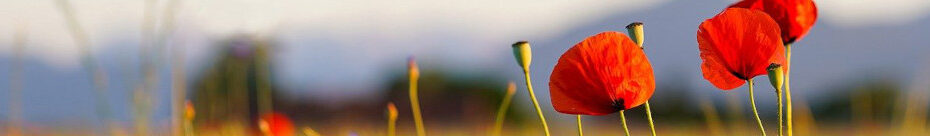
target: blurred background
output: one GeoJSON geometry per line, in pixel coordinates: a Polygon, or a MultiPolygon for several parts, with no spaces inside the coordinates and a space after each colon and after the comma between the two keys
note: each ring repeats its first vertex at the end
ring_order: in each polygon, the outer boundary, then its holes
{"type": "MultiPolygon", "coordinates": [[[[645,48],[655,72],[657,89],[651,101],[659,135],[756,135],[745,86],[731,91],[721,91],[702,78],[695,34],[700,23],[728,6],[734,0],[574,0],[570,1],[486,0],[343,0],[339,1],[305,0],[4,0],[0,6],[0,124],[0,135],[170,135],[188,100],[196,112],[192,129],[204,135],[258,135],[257,117],[273,110],[289,116],[298,128],[311,128],[324,135],[383,135],[386,131],[385,104],[395,102],[400,112],[398,130],[400,135],[413,135],[413,123],[407,94],[406,59],[415,55],[421,71],[420,97],[428,135],[486,135],[509,80],[518,83],[517,92],[507,117],[505,133],[516,135],[541,135],[539,126],[510,47],[514,41],[529,40],[533,47],[532,82],[555,135],[575,135],[574,116],[555,112],[549,100],[548,77],[559,55],[585,37],[604,31],[623,31],[626,24],[636,21],[645,22],[645,48]]],[[[815,0],[819,10],[819,19],[807,36],[794,44],[792,81],[797,135],[879,135],[926,134],[930,86],[930,36],[930,0],[815,0]]],[[[757,82],[757,102],[768,132],[776,132],[776,109],[774,91],[767,82],[757,82]]],[[[585,132],[596,135],[618,135],[622,133],[618,114],[601,116],[584,116],[585,132]]],[[[627,114],[634,134],[648,134],[648,127],[640,107],[627,114]]]]}

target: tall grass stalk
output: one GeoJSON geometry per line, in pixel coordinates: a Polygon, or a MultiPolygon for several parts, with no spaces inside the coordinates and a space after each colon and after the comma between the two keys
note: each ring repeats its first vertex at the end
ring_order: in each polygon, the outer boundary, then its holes
{"type": "Polygon", "coordinates": [[[22,134],[22,127],[23,123],[22,108],[23,104],[22,99],[24,75],[24,53],[26,38],[26,34],[23,26],[18,26],[18,27],[13,36],[13,52],[14,54],[13,63],[10,68],[9,83],[9,93],[8,100],[9,104],[8,121],[6,133],[12,136],[18,136],[22,134]]]}
{"type": "MultiPolygon", "coordinates": [[[[96,108],[97,113],[100,118],[100,120],[106,124],[104,130],[110,130],[110,128],[115,128],[116,123],[112,122],[107,93],[106,74],[103,69],[98,66],[99,65],[91,52],[91,43],[88,38],[85,31],[76,17],[73,6],[66,0],[56,0],[55,2],[60,12],[62,13],[76,46],[78,47],[82,62],[82,66],[91,74],[91,80],[93,84],[95,92],[96,108]]],[[[116,132],[112,130],[109,132],[116,132]]]]}
{"type": "Polygon", "coordinates": [[[722,122],[718,114],[717,110],[714,106],[713,101],[706,97],[702,97],[700,104],[701,111],[702,111],[705,118],[707,128],[709,129],[710,133],[710,135],[724,135],[723,130],[722,122]]]}

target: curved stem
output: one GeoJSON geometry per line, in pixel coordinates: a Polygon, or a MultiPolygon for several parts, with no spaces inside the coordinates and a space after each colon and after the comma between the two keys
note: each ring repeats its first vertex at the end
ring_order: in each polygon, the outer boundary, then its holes
{"type": "Polygon", "coordinates": [[[531,80],[529,73],[529,70],[525,68],[524,70],[524,74],[527,88],[528,91],[535,108],[536,111],[541,121],[542,127],[543,125],[544,131],[546,136],[550,136],[549,129],[544,116],[539,105],[532,87],[531,80]]]}
{"type": "MultiPolygon", "coordinates": [[[[502,129],[505,117],[510,105],[514,94],[512,93],[507,93],[502,101],[497,113],[494,129],[492,135],[496,136],[500,136],[502,132],[502,129]]],[[[512,90],[508,90],[508,92],[512,92],[512,90]]],[[[512,89],[514,88],[509,88],[512,89]]]]}
{"type": "Polygon", "coordinates": [[[583,136],[583,132],[581,120],[581,115],[579,114],[580,115],[576,115],[576,121],[578,129],[578,134],[579,136],[583,136]]]}
{"type": "Polygon", "coordinates": [[[422,116],[420,112],[420,108],[418,98],[417,84],[417,80],[413,78],[411,78],[409,82],[410,84],[409,89],[409,95],[411,104],[411,108],[412,110],[416,128],[417,135],[420,136],[425,136],[425,130],[422,119],[422,116]]]}
{"type": "Polygon", "coordinates": [[[647,115],[648,122],[651,130],[652,136],[656,136],[656,133],[654,123],[652,116],[652,114],[650,106],[648,100],[645,104],[645,107],[647,115]]]}
{"type": "Polygon", "coordinates": [[[622,123],[622,127],[623,125],[624,131],[626,136],[631,136],[629,129],[627,125],[626,118],[624,112],[626,110],[622,110],[619,112],[621,117],[622,123]]]}
{"type": "Polygon", "coordinates": [[[791,55],[791,44],[787,44],[785,45],[786,49],[786,64],[785,66],[786,70],[784,74],[785,77],[784,82],[785,87],[786,113],[786,126],[787,132],[786,132],[788,136],[792,136],[793,134],[793,124],[792,113],[793,115],[792,103],[790,87],[791,55]]]}
{"type": "Polygon", "coordinates": [[[762,122],[757,110],[754,97],[753,86],[753,82],[750,78],[750,80],[747,80],[749,86],[750,100],[752,109],[756,120],[759,126],[761,134],[764,136],[766,136],[765,130],[762,122]]]}

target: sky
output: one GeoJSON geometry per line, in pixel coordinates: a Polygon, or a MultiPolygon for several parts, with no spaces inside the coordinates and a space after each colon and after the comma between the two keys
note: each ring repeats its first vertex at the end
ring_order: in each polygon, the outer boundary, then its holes
{"type": "MultiPolygon", "coordinates": [[[[407,56],[416,56],[424,68],[444,68],[469,72],[486,72],[506,75],[509,79],[522,82],[508,45],[519,40],[530,40],[534,51],[533,75],[542,100],[548,97],[546,86],[549,72],[560,54],[585,37],[604,31],[623,31],[623,26],[634,21],[645,21],[646,33],[645,45],[659,82],[673,80],[665,77],[681,77],[697,92],[719,92],[701,77],[695,34],[699,23],[720,11],[733,0],[690,1],[686,0],[615,0],[609,1],[587,0],[432,0],[399,0],[393,1],[359,0],[330,1],[326,0],[191,0],[178,3],[175,20],[164,19],[170,0],[156,1],[154,13],[157,22],[172,21],[177,25],[169,38],[170,48],[183,48],[189,73],[195,76],[218,48],[212,42],[237,34],[246,33],[270,37],[280,43],[274,55],[276,78],[284,88],[298,94],[325,96],[334,99],[348,99],[370,95],[378,88],[389,73],[404,67],[407,56]]],[[[832,93],[821,91],[866,71],[886,74],[905,81],[905,85],[927,85],[927,73],[925,69],[930,68],[930,56],[926,33],[930,31],[930,1],[922,0],[817,0],[820,18],[807,37],[796,44],[793,87],[811,91],[799,91],[800,95],[824,96],[832,93]]],[[[18,32],[24,33],[27,40],[24,51],[26,63],[24,103],[31,104],[26,109],[28,120],[48,121],[93,118],[92,90],[86,70],[81,67],[79,50],[72,39],[60,10],[52,0],[3,0],[0,10],[0,77],[8,77],[13,56],[13,35],[18,32]],[[64,115],[60,111],[75,111],[64,115]]],[[[138,50],[142,34],[145,0],[82,0],[72,2],[79,22],[86,29],[92,45],[90,50],[108,72],[115,111],[128,109],[129,84],[138,79],[138,50]]],[[[8,95],[9,78],[0,78],[0,93],[8,95]]],[[[159,97],[166,99],[169,82],[161,81],[159,97]]],[[[8,105],[5,97],[0,99],[0,108],[8,105]]],[[[167,108],[160,108],[160,116],[167,116],[167,108]]],[[[157,23],[156,28],[161,29],[164,23],[157,23]]],[[[128,112],[120,117],[128,120],[128,112]]],[[[167,76],[167,65],[162,71],[167,76]]],[[[769,86],[763,83],[756,86],[769,86]]]]}

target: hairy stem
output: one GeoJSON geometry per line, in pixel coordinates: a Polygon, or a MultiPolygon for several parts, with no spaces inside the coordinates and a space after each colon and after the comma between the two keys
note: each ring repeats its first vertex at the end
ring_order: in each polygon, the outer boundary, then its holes
{"type": "Polygon", "coordinates": [[[543,125],[544,131],[546,136],[550,136],[549,129],[544,116],[539,105],[536,97],[532,87],[531,80],[529,73],[529,70],[525,68],[524,71],[524,76],[526,81],[526,85],[530,96],[533,103],[536,111],[541,121],[542,127],[543,125]]]}
{"type": "Polygon", "coordinates": [[[756,107],[753,89],[753,82],[750,78],[750,80],[747,80],[749,87],[750,99],[751,105],[754,115],[755,118],[759,126],[761,134],[764,136],[766,136],[765,130],[757,109],[756,107]]]}
{"type": "Polygon", "coordinates": [[[648,122],[651,130],[652,136],[656,136],[657,135],[655,129],[654,122],[652,116],[652,114],[649,102],[648,101],[645,103],[645,107],[647,115],[648,122]]]}

